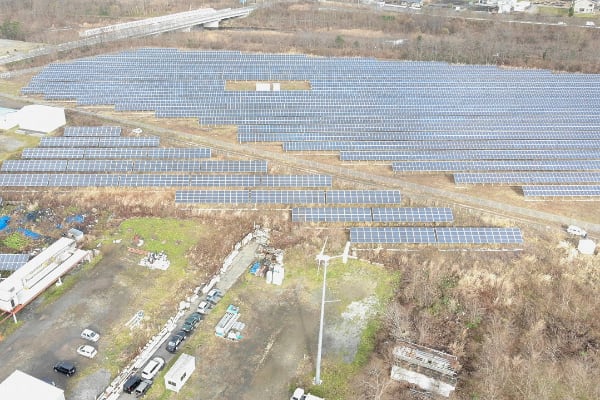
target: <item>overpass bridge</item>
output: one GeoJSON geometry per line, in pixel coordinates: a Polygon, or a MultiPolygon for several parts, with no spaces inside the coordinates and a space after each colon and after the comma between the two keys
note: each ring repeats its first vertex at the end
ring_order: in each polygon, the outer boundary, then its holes
{"type": "MultiPolygon", "coordinates": [[[[158,34],[171,31],[188,30],[195,26],[202,26],[210,28],[217,28],[222,20],[248,16],[255,8],[254,6],[240,8],[216,10],[209,8],[168,15],[86,30],[80,33],[82,39],[64,43],[39,47],[31,50],[0,57],[0,65],[3,65],[34,58],[58,53],[88,46],[131,38],[136,38],[158,34]]],[[[4,72],[0,77],[6,79],[12,76],[11,72],[4,72]]]]}

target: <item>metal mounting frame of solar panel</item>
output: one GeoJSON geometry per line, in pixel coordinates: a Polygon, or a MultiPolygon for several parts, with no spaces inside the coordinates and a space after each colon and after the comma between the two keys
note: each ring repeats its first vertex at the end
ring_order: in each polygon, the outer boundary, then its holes
{"type": "Polygon", "coordinates": [[[436,243],[435,228],[427,227],[350,227],[350,241],[353,243],[369,243],[376,244],[380,243],[397,244],[429,244],[436,243]]]}
{"type": "Polygon", "coordinates": [[[315,207],[311,208],[305,207],[292,208],[292,222],[372,222],[371,208],[355,207],[315,207]]]}
{"type": "Polygon", "coordinates": [[[401,194],[399,190],[328,190],[326,193],[326,204],[386,204],[401,203],[401,194]]]}

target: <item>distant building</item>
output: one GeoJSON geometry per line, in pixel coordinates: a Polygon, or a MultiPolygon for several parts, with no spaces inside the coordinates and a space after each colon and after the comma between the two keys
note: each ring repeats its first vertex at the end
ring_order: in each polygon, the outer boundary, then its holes
{"type": "Polygon", "coordinates": [[[8,130],[18,125],[18,110],[0,107],[0,130],[8,130]]]}
{"type": "Polygon", "coordinates": [[[591,14],[594,13],[595,9],[595,2],[591,0],[576,0],[572,2],[573,6],[573,9],[575,13],[591,14]]]}
{"type": "Polygon", "coordinates": [[[0,108],[0,129],[5,130],[11,129],[17,126],[21,130],[38,133],[49,133],[65,125],[66,123],[65,113],[63,108],[40,105],[28,105],[19,110],[0,108]]]}
{"type": "Polygon", "coordinates": [[[4,280],[0,282],[0,310],[11,315],[16,319],[16,313],[85,258],[89,252],[76,248],[74,239],[62,237],[14,272],[4,280]]]}
{"type": "Polygon", "coordinates": [[[64,391],[57,387],[16,369],[10,376],[0,383],[0,399],[5,400],[44,399],[42,400],[65,400],[64,391]]]}

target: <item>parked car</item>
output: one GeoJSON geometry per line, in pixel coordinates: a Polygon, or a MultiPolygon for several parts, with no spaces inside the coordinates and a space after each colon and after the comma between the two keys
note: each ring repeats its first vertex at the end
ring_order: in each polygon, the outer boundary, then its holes
{"type": "Polygon", "coordinates": [[[141,377],[137,375],[134,375],[127,379],[123,386],[123,391],[127,393],[131,393],[139,386],[142,381],[141,377]]]}
{"type": "Polygon", "coordinates": [[[78,354],[91,359],[95,357],[97,353],[97,351],[93,346],[89,345],[82,345],[77,348],[77,352],[78,354]]]}
{"type": "Polygon", "coordinates": [[[577,226],[573,225],[569,225],[567,228],[567,232],[570,234],[580,236],[585,238],[587,236],[587,232],[583,229],[577,226]]]}
{"type": "Polygon", "coordinates": [[[141,376],[144,379],[153,379],[159,371],[163,368],[165,364],[165,360],[160,357],[155,357],[149,361],[142,371],[141,376]]]}
{"type": "Polygon", "coordinates": [[[141,397],[148,391],[154,381],[147,379],[143,379],[135,389],[133,393],[137,397],[141,397]]]}
{"type": "Polygon", "coordinates": [[[74,375],[76,371],[76,367],[74,363],[69,361],[60,361],[56,363],[54,367],[53,366],[54,371],[70,376],[74,375]]]}
{"type": "Polygon", "coordinates": [[[196,318],[201,321],[202,320],[204,319],[204,315],[201,313],[197,311],[196,311],[192,313],[188,316],[188,318],[192,318],[192,317],[196,318]]]}
{"type": "Polygon", "coordinates": [[[99,340],[100,336],[98,333],[90,329],[84,329],[81,334],[81,338],[94,342],[96,342],[99,340]]]}
{"type": "Polygon", "coordinates": [[[174,334],[167,343],[166,349],[168,352],[175,353],[180,345],[185,339],[185,337],[178,335],[180,334],[174,334]]]}
{"type": "Polygon", "coordinates": [[[188,334],[192,332],[196,327],[200,321],[200,318],[198,318],[194,316],[189,316],[185,321],[182,327],[182,330],[188,334]]]}
{"type": "Polygon", "coordinates": [[[197,311],[202,314],[207,314],[213,306],[212,303],[211,303],[207,301],[201,301],[198,307],[197,311]]]}

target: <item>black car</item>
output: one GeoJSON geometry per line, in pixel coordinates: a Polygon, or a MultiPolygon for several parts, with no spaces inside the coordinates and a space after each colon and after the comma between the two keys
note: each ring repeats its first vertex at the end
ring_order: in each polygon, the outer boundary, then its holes
{"type": "Polygon", "coordinates": [[[196,311],[189,315],[188,319],[194,317],[192,318],[197,318],[198,320],[202,320],[204,319],[204,315],[201,313],[196,311]]]}
{"type": "Polygon", "coordinates": [[[133,375],[124,383],[123,387],[123,391],[127,393],[131,393],[139,386],[142,381],[141,377],[137,375],[133,375]]]}
{"type": "Polygon", "coordinates": [[[199,323],[201,320],[201,314],[197,313],[193,313],[195,314],[190,315],[185,321],[182,327],[182,330],[187,333],[189,333],[193,331],[199,323]],[[197,314],[199,315],[194,315],[197,314]]]}
{"type": "Polygon", "coordinates": [[[170,339],[167,344],[166,349],[168,352],[175,353],[177,350],[179,346],[185,339],[185,337],[178,334],[174,334],[170,339]]]}
{"type": "Polygon", "coordinates": [[[54,371],[70,376],[74,375],[76,371],[76,367],[74,363],[69,361],[60,361],[56,363],[54,367],[53,366],[54,371]]]}

